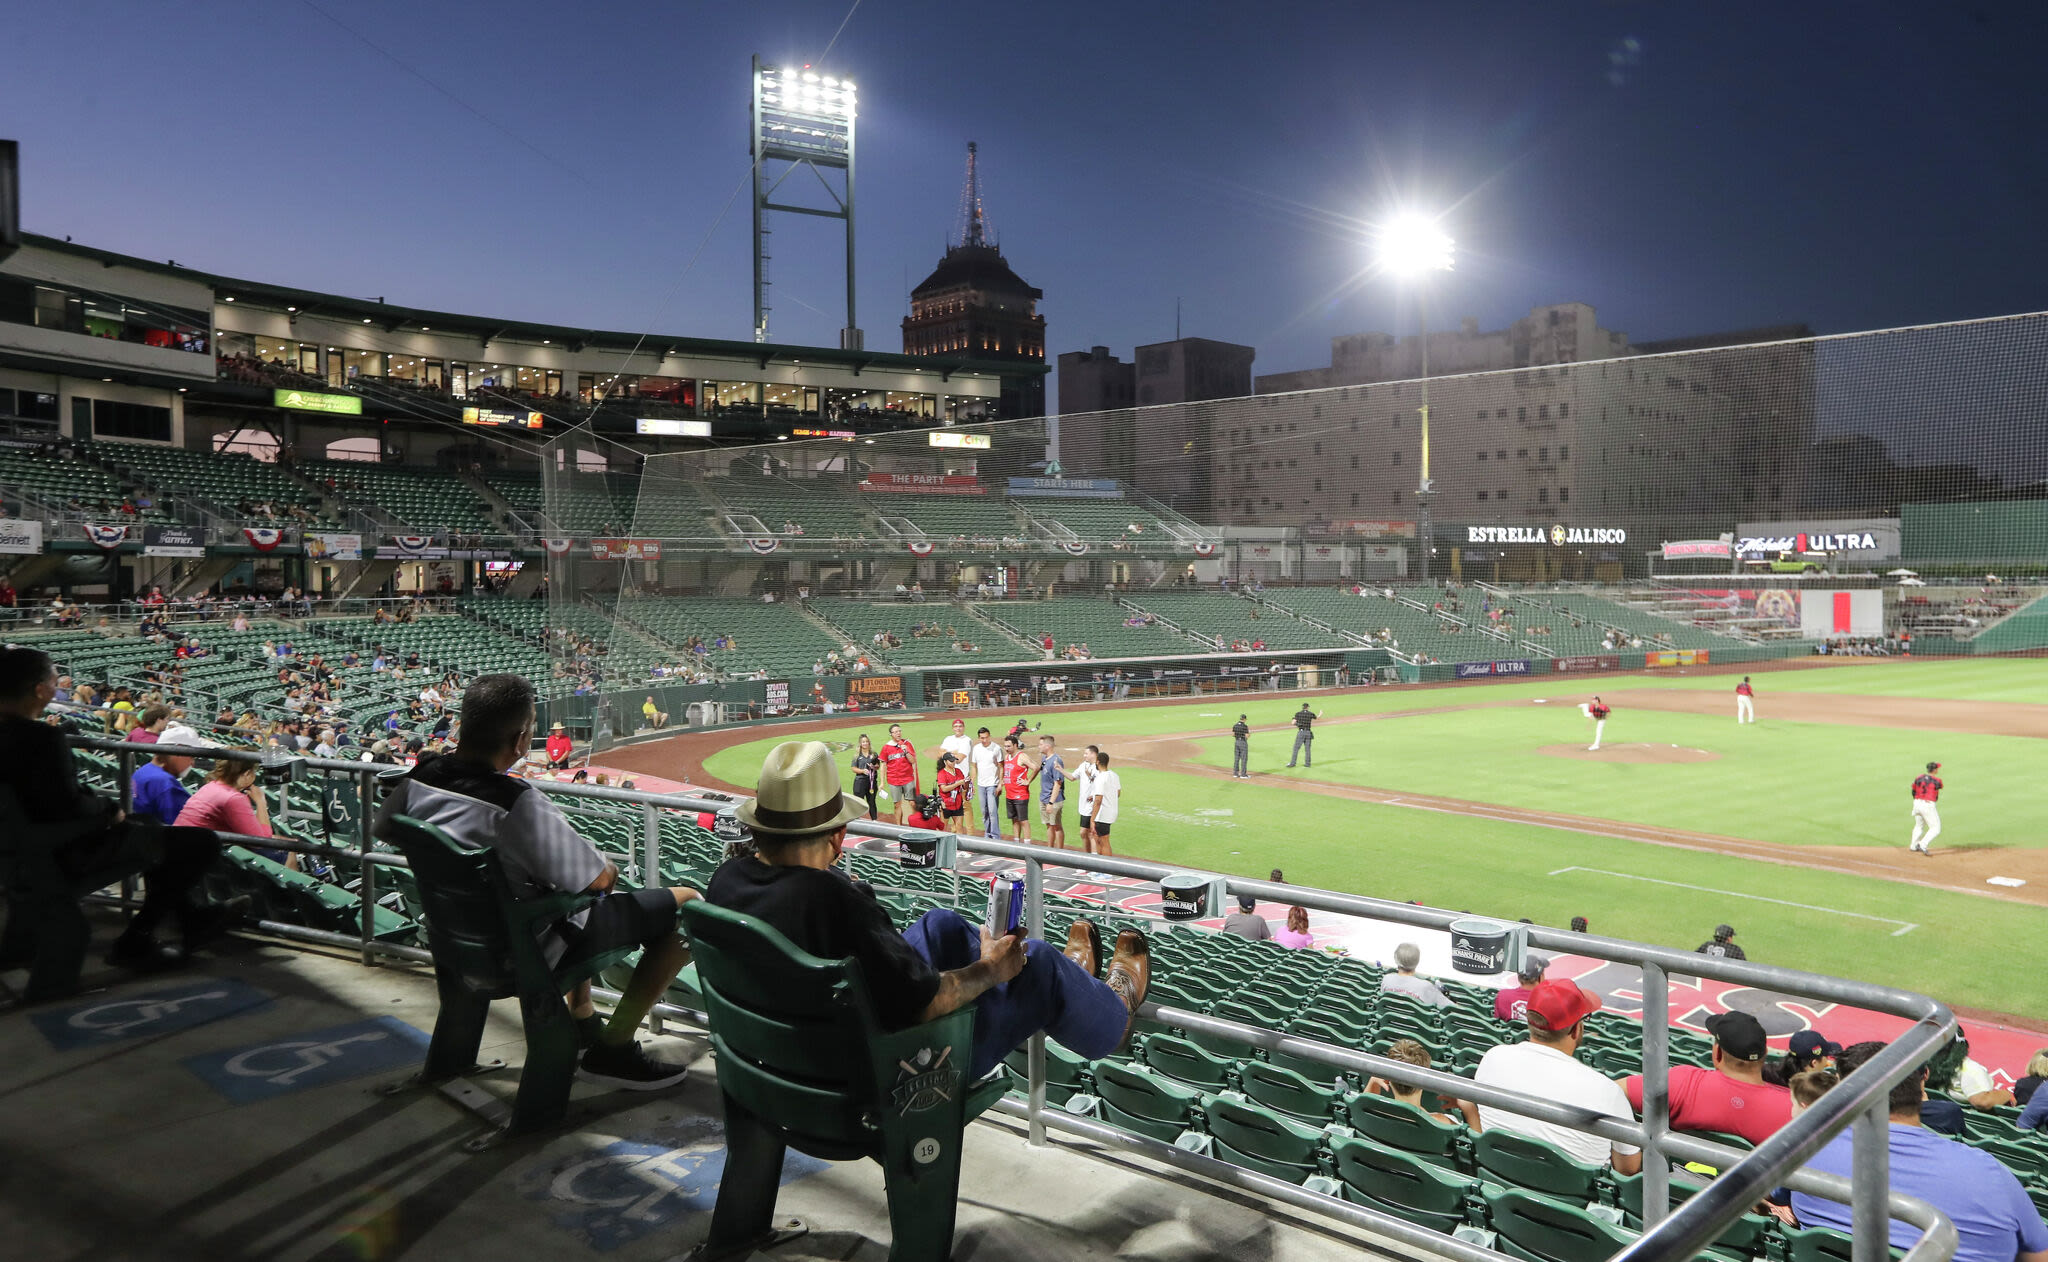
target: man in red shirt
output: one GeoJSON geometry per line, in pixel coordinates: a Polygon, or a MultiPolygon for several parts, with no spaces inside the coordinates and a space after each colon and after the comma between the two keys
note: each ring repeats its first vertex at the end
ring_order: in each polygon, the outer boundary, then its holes
{"type": "Polygon", "coordinates": [[[1749,675],[1744,677],[1735,690],[1737,699],[1738,723],[1754,723],[1755,719],[1753,698],[1754,694],[1749,675]]]}
{"type": "Polygon", "coordinates": [[[566,732],[564,725],[556,721],[551,727],[546,743],[546,755],[550,769],[567,769],[573,752],[573,742],[566,732]]]}
{"type": "Polygon", "coordinates": [[[1924,854],[1931,854],[1931,843],[1942,829],[1937,803],[1944,782],[1934,774],[1942,765],[1938,762],[1928,762],[1925,773],[1913,779],[1911,786],[1912,804],[1912,828],[1909,850],[1924,854]]]}
{"type": "Polygon", "coordinates": [[[1518,985],[1498,991],[1494,1003],[1494,1014],[1497,1019],[1520,1025],[1526,1022],[1528,998],[1543,977],[1549,961],[1544,957],[1531,954],[1526,956],[1517,973],[1518,985]]]}
{"type": "Polygon", "coordinates": [[[1012,735],[1005,737],[1001,779],[1007,815],[1013,826],[1014,834],[1013,840],[1020,844],[1031,844],[1029,833],[1029,822],[1031,763],[1022,753],[1018,739],[1012,735]]]}
{"type": "MultiPolygon", "coordinates": [[[[1669,1115],[1673,1130],[1727,1132],[1759,1145],[1790,1120],[1791,1102],[1789,1090],[1763,1082],[1762,1069],[1767,1049],[1765,1031],[1756,1018],[1744,1012],[1724,1012],[1705,1022],[1715,1041],[1711,1069],[1685,1065],[1671,1065],[1669,1083],[1669,1115]]],[[[1641,1113],[1643,1088],[1641,1075],[1627,1077],[1623,1084],[1631,1105],[1641,1113]]]]}
{"type": "Polygon", "coordinates": [[[888,730],[890,739],[883,746],[880,755],[884,771],[884,798],[889,803],[895,824],[904,825],[919,783],[919,770],[914,747],[904,735],[900,724],[891,724],[888,730]]]}

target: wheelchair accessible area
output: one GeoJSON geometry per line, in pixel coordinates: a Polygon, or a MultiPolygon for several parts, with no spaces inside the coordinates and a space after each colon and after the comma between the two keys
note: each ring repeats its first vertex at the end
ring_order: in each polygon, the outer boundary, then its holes
{"type": "MultiPolygon", "coordinates": [[[[436,1090],[413,1085],[438,1008],[432,969],[398,962],[365,969],[354,954],[241,936],[223,944],[184,971],[141,978],[96,964],[117,929],[115,912],[98,909],[90,992],[69,1001],[0,1015],[0,1236],[8,1256],[63,1259],[431,1259],[600,1258],[632,1262],[680,1257],[707,1234],[725,1158],[717,1083],[702,1031],[672,1025],[645,1040],[654,1055],[695,1064],[687,1082],[661,1093],[635,1093],[578,1084],[564,1127],[469,1148],[491,1131],[485,1120],[436,1090]]],[[[1027,1145],[1022,1122],[990,1113],[966,1129],[955,1259],[1154,1258],[1323,1259],[1380,1250],[1371,1234],[1055,1133],[1044,1148],[1027,1145]]],[[[775,1259],[885,1259],[890,1236],[880,1168],[868,1161],[831,1164],[792,1154],[785,1166],[777,1216],[803,1219],[811,1234],[758,1256],[775,1259]]],[[[504,1058],[506,1068],[467,1081],[509,1101],[525,1050],[516,1004],[496,1004],[479,1059],[504,1058]]]]}

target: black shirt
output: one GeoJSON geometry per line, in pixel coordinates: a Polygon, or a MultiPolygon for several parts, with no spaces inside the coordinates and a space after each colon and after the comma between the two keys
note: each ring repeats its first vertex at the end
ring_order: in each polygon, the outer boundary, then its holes
{"type": "Polygon", "coordinates": [[[1242,741],[1247,740],[1250,730],[1246,722],[1240,721],[1232,725],[1232,734],[1237,740],[1242,741]]]}
{"type": "Polygon", "coordinates": [[[1293,721],[1298,729],[1305,732],[1311,730],[1311,726],[1315,716],[1312,711],[1304,708],[1293,715],[1293,721]]]}
{"type": "Polygon", "coordinates": [[[824,959],[857,959],[878,1017],[889,1030],[915,1025],[941,986],[938,973],[898,933],[877,901],[837,871],[769,865],[750,855],[723,862],[706,886],[703,896],[712,904],[760,918],[805,951],[824,959]]]}
{"type": "Polygon", "coordinates": [[[1732,942],[1709,941],[1696,948],[1696,953],[1738,960],[1746,960],[1746,954],[1741,947],[1732,942]]]}
{"type": "Polygon", "coordinates": [[[863,798],[873,791],[874,773],[877,767],[878,759],[873,754],[856,754],[851,763],[855,774],[855,793],[863,798]]]}
{"type": "Polygon", "coordinates": [[[62,732],[49,724],[10,716],[0,719],[0,781],[13,790],[22,809],[31,821],[45,823],[99,818],[111,823],[116,807],[114,803],[80,787],[75,761],[62,732]]]}

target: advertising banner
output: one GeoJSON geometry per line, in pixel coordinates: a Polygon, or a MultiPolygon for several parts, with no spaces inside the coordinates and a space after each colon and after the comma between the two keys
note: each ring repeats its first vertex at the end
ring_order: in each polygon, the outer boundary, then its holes
{"type": "Polygon", "coordinates": [[[0,519],[0,554],[19,555],[40,554],[43,550],[42,522],[38,521],[26,521],[15,519],[0,519]]]}
{"type": "Polygon", "coordinates": [[[1705,649],[1681,649],[1673,650],[1652,651],[1645,654],[1645,666],[1652,668],[1667,668],[1710,664],[1710,651],[1705,649]]]}
{"type": "Polygon", "coordinates": [[[1454,677],[1459,679],[1486,676],[1523,675],[1530,673],[1531,663],[1529,659],[1513,659],[1496,661],[1459,663],[1454,666],[1454,677]]]}
{"type": "Polygon", "coordinates": [[[1801,603],[1801,633],[1805,638],[1822,639],[1845,636],[1866,637],[1884,636],[1883,592],[1875,589],[1807,591],[1801,603]]]}
{"type": "Polygon", "coordinates": [[[1101,498],[1120,499],[1124,497],[1122,485],[1113,479],[1096,479],[1029,477],[1013,477],[1008,480],[1010,496],[1078,498],[1101,498]]]}
{"type": "Polygon", "coordinates": [[[1662,543],[1662,555],[1664,559],[1696,558],[1709,558],[1730,559],[1733,544],[1724,538],[1714,540],[1670,541],[1662,543]]]}
{"type": "Polygon", "coordinates": [[[790,686],[788,681],[770,681],[765,686],[765,708],[771,713],[784,713],[790,709],[790,686]]]}
{"type": "Polygon", "coordinates": [[[1779,553],[1825,553],[1851,560],[1868,561],[1897,559],[1901,555],[1899,518],[1859,518],[1780,522],[1744,523],[1737,526],[1735,548],[1739,554],[1747,558],[1774,557],[1779,553]]]}
{"type": "Polygon", "coordinates": [[[867,475],[858,489],[865,492],[908,492],[957,495],[986,495],[986,488],[978,478],[970,475],[954,475],[874,472],[867,475]]]}
{"type": "Polygon", "coordinates": [[[331,394],[279,388],[273,391],[274,407],[346,415],[362,415],[364,401],[359,396],[344,394],[331,394]]]}
{"type": "MultiPolygon", "coordinates": [[[[1626,529],[1580,526],[1559,523],[1548,526],[1464,526],[1464,543],[1471,545],[1535,544],[1559,547],[1591,545],[1616,545],[1628,542],[1626,529]]],[[[1456,538],[1455,529],[1447,537],[1456,538]]]]}
{"type": "Polygon", "coordinates": [[[901,705],[903,701],[903,689],[901,677],[896,676],[855,675],[848,678],[848,701],[858,699],[864,708],[885,705],[901,705]]]}
{"type": "Polygon", "coordinates": [[[1582,672],[1620,669],[1621,663],[1618,655],[1596,655],[1594,656],[1581,656],[1561,657],[1554,660],[1552,666],[1554,672],[1582,672]]]}
{"type": "Polygon", "coordinates": [[[180,526],[145,526],[144,531],[144,556],[195,558],[203,557],[205,553],[203,530],[180,526]]]}
{"type": "Polygon", "coordinates": [[[444,559],[447,555],[447,547],[437,544],[433,536],[411,535],[392,536],[390,545],[380,545],[376,551],[376,560],[433,560],[444,559]]]}
{"type": "Polygon", "coordinates": [[[592,557],[597,560],[653,561],[661,558],[661,546],[659,541],[650,539],[593,539],[591,543],[592,557]]]}
{"type": "Polygon", "coordinates": [[[358,561],[363,559],[361,534],[309,533],[305,537],[305,549],[308,559],[331,561],[358,561]]]}
{"type": "Polygon", "coordinates": [[[1346,534],[1368,539],[1414,539],[1417,533],[1416,523],[1409,521],[1390,521],[1345,519],[1332,521],[1327,525],[1327,534],[1346,534]]]}
{"type": "Polygon", "coordinates": [[[931,432],[928,436],[928,445],[935,448],[969,449],[974,450],[988,450],[992,448],[991,435],[963,433],[945,430],[931,432]]]}

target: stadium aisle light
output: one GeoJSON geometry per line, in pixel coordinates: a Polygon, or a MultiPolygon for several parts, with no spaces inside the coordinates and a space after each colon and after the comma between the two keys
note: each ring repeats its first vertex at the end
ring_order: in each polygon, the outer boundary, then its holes
{"type": "Polygon", "coordinates": [[[1454,263],[1454,242],[1441,228],[1434,218],[1417,214],[1403,214],[1380,226],[1376,240],[1376,260],[1383,269],[1398,276],[1415,276],[1438,270],[1452,270],[1454,263]]]}

